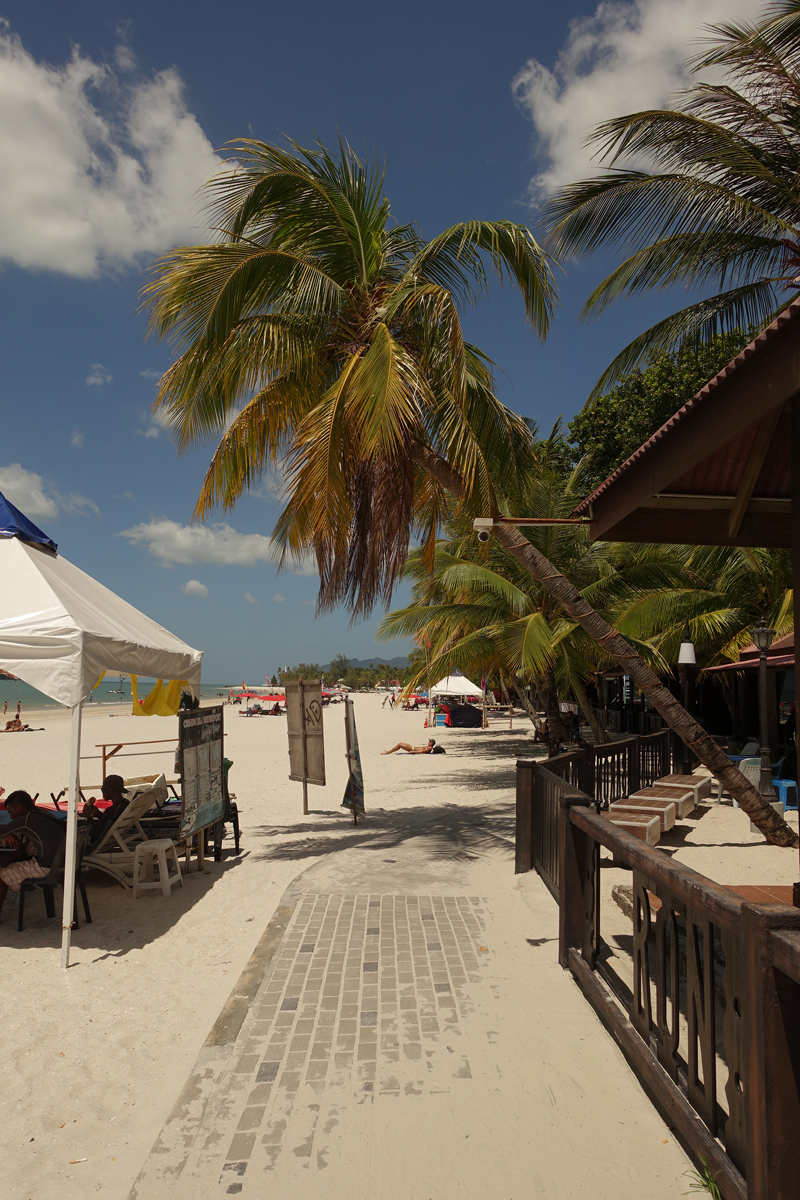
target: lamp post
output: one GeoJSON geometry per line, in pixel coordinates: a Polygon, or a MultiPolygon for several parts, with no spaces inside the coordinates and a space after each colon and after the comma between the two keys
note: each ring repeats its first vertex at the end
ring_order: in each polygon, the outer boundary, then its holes
{"type": "Polygon", "coordinates": [[[760,743],[761,768],[759,786],[759,791],[770,803],[777,799],[772,783],[770,753],[768,742],[767,682],[767,654],[777,632],[767,626],[763,617],[752,630],[753,641],[760,653],[758,686],[759,694],[760,743]]]}
{"type": "MultiPolygon", "coordinates": [[[[690,626],[687,619],[678,658],[679,672],[682,681],[683,701],[683,707],[689,715],[694,715],[694,700],[693,689],[696,660],[695,648],[691,638],[690,626]]],[[[686,744],[682,743],[681,775],[691,775],[693,768],[693,756],[691,750],[686,744]]]]}

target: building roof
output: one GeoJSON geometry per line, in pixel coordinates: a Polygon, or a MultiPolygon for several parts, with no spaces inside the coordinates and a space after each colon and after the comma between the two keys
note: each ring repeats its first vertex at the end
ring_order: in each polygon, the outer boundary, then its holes
{"type": "Polygon", "coordinates": [[[800,299],[787,309],[678,411],[575,509],[575,515],[591,516],[593,537],[611,540],[681,542],[689,544],[791,546],[791,417],[787,401],[800,389],[800,299]]]}

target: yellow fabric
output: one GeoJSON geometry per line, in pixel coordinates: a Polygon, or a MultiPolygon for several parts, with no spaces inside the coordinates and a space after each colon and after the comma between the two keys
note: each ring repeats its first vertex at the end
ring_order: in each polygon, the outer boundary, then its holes
{"type": "Polygon", "coordinates": [[[180,703],[181,691],[188,681],[184,680],[177,680],[169,681],[165,687],[162,679],[158,679],[155,685],[140,704],[138,697],[138,680],[136,675],[130,674],[133,697],[133,715],[149,716],[153,715],[166,716],[171,716],[177,713],[180,703]]]}
{"type": "Polygon", "coordinates": [[[103,679],[106,673],[104,670],[100,675],[92,689],[93,692],[99,685],[103,679]]]}

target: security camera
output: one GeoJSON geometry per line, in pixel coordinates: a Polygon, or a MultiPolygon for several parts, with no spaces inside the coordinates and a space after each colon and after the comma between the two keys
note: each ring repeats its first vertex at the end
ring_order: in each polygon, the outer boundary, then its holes
{"type": "Polygon", "coordinates": [[[473,530],[478,533],[478,541],[485,543],[489,541],[494,527],[494,518],[475,518],[473,522],[473,530]]]}

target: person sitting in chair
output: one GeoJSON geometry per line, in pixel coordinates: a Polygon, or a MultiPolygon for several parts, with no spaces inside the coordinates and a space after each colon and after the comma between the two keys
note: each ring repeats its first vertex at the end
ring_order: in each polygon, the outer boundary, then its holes
{"type": "Polygon", "coordinates": [[[62,849],[66,831],[64,826],[54,815],[36,807],[34,801],[27,792],[19,790],[10,794],[5,801],[5,807],[11,818],[10,823],[2,827],[0,842],[10,843],[17,852],[15,856],[3,855],[6,865],[0,865],[0,911],[9,889],[17,893],[25,879],[39,879],[47,877],[56,855],[62,849]]]}
{"type": "Polygon", "coordinates": [[[410,754],[431,754],[435,745],[435,739],[430,739],[426,745],[422,746],[413,746],[408,743],[398,743],[388,751],[380,752],[384,755],[392,754],[399,750],[403,750],[410,754]]]}
{"type": "Polygon", "coordinates": [[[129,802],[126,795],[126,790],[123,778],[117,775],[110,775],[104,780],[101,789],[103,799],[110,802],[110,807],[100,811],[96,808],[94,796],[84,803],[82,816],[90,824],[89,848],[99,845],[106,832],[128,806],[129,802]]]}

